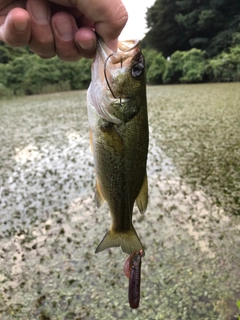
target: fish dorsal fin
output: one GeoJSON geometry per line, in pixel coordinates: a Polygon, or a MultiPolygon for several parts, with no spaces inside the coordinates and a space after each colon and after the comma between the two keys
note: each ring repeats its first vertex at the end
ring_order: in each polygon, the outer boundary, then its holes
{"type": "Polygon", "coordinates": [[[147,173],[144,178],[142,186],[137,198],[136,199],[136,203],[140,212],[143,214],[146,210],[148,203],[148,186],[147,173]]]}
{"type": "Polygon", "coordinates": [[[100,188],[98,184],[98,182],[96,182],[96,186],[95,197],[95,202],[98,208],[102,206],[102,205],[105,201],[105,200],[102,195],[100,188]]]}

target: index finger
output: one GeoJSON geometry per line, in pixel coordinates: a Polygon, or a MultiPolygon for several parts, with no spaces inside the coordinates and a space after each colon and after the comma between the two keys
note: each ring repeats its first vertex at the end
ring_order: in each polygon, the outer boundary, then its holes
{"type": "Polygon", "coordinates": [[[0,20],[0,40],[3,41],[9,45],[16,46],[23,46],[28,44],[31,34],[30,23],[30,19],[29,15],[27,11],[21,8],[14,8],[7,14],[6,19],[3,15],[0,20]]]}

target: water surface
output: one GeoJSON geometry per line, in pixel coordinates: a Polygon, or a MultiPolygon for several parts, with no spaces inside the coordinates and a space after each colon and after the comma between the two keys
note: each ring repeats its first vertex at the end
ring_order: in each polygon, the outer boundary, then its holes
{"type": "Polygon", "coordinates": [[[95,255],[94,250],[110,225],[110,218],[107,206],[97,210],[93,200],[95,182],[92,157],[89,146],[85,91],[29,97],[0,102],[1,135],[0,162],[0,238],[0,319],[180,319],[214,319],[225,320],[236,319],[239,312],[236,303],[240,298],[240,264],[239,167],[239,144],[240,130],[239,109],[240,93],[237,84],[216,84],[210,85],[148,87],[150,138],[148,165],[149,189],[149,207],[143,216],[134,208],[134,225],[147,251],[142,264],[142,286],[140,308],[134,311],[129,308],[127,297],[128,281],[123,272],[123,265],[127,257],[118,247],[95,255]]]}

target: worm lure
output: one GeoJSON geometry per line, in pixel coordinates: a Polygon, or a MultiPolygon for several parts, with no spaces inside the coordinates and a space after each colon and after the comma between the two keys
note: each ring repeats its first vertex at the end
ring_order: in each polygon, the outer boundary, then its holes
{"type": "Polygon", "coordinates": [[[141,250],[136,252],[129,256],[125,263],[124,268],[125,275],[129,278],[129,287],[128,294],[129,304],[132,309],[135,309],[139,307],[140,297],[140,293],[141,273],[141,260],[143,255],[143,251],[141,250]]]}

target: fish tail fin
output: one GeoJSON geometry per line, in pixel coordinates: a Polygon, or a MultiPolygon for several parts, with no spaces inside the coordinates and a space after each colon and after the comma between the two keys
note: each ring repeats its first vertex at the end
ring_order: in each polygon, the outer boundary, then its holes
{"type": "Polygon", "coordinates": [[[135,252],[138,251],[142,250],[144,256],[144,250],[139,238],[133,226],[131,229],[125,232],[119,232],[111,230],[108,231],[98,246],[95,252],[96,253],[97,253],[111,247],[117,247],[121,246],[122,251],[130,255],[135,252]]]}

